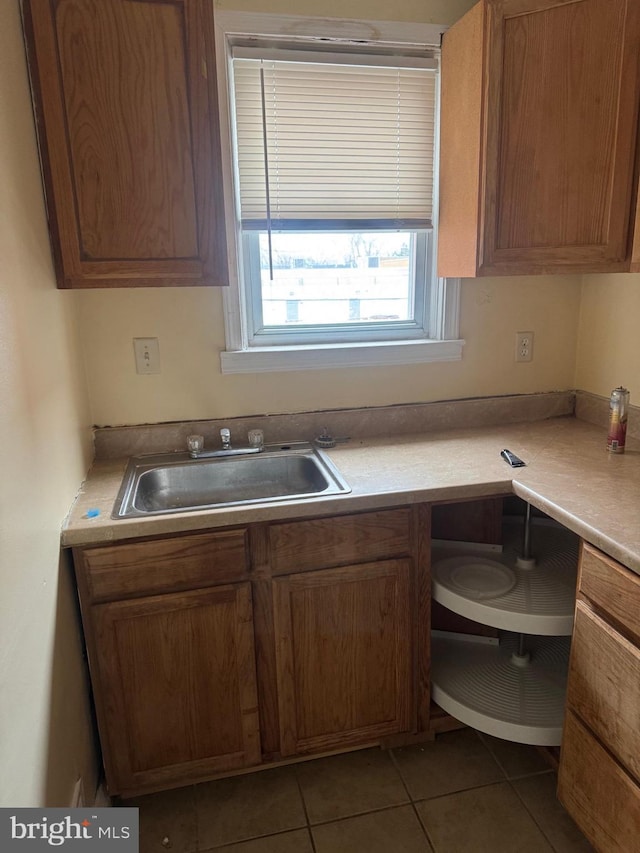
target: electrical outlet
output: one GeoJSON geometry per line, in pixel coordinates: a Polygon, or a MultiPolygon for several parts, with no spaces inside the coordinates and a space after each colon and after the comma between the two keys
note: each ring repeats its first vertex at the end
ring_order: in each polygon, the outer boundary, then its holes
{"type": "Polygon", "coordinates": [[[134,338],[133,343],[135,356],[136,370],[137,374],[156,374],[160,373],[159,349],[159,343],[158,338],[134,338]]]}
{"type": "Polygon", "coordinates": [[[533,358],[533,345],[534,333],[530,331],[528,332],[516,332],[516,354],[515,358],[516,362],[530,362],[533,358]]]}

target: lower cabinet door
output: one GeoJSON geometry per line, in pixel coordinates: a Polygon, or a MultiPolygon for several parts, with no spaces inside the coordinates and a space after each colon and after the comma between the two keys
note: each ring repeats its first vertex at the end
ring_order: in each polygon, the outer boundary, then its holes
{"type": "Polygon", "coordinates": [[[411,730],[412,722],[412,681],[410,580],[411,564],[406,558],[354,566],[300,573],[275,579],[273,588],[281,749],[283,755],[306,754],[374,741],[385,735],[411,730]]]}
{"type": "Polygon", "coordinates": [[[610,754],[571,711],[567,710],[565,721],[558,780],[558,797],[577,824],[596,849],[602,853],[636,853],[640,848],[640,789],[635,781],[610,754]]]}
{"type": "Polygon", "coordinates": [[[93,674],[94,685],[109,792],[127,794],[146,789],[166,787],[228,769],[259,764],[260,748],[250,583],[242,583],[189,592],[156,596],[97,605],[91,609],[95,628],[98,678],[93,674]]]}

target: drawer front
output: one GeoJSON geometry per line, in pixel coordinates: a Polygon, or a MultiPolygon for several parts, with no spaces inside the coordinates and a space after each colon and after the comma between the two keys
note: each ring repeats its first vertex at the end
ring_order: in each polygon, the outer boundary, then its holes
{"type": "Polygon", "coordinates": [[[566,713],[558,782],[558,797],[583,832],[596,848],[604,853],[637,853],[640,836],[640,789],[622,768],[587,730],[571,712],[566,713]]]}
{"type": "Polygon", "coordinates": [[[269,533],[272,569],[274,575],[363,562],[407,555],[411,544],[411,514],[408,508],[288,523],[277,523],[270,526],[269,533]]]}
{"type": "Polygon", "coordinates": [[[640,650],[617,632],[580,600],[577,605],[571,657],[567,699],[568,706],[574,711],[635,778],[640,782],[640,729],[638,725],[638,714],[640,707],[640,650]]]}
{"type": "Polygon", "coordinates": [[[245,529],[172,538],[89,549],[80,552],[81,566],[85,576],[91,602],[107,601],[121,598],[198,588],[248,579],[248,562],[245,529]]]}
{"type": "Polygon", "coordinates": [[[610,615],[622,626],[638,638],[640,638],[640,577],[589,545],[584,544],[582,552],[579,591],[610,615]]]}

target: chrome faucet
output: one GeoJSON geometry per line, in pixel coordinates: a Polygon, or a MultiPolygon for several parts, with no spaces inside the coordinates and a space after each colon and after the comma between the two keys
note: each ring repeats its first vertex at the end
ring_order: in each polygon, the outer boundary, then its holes
{"type": "Polygon", "coordinates": [[[237,455],[255,454],[261,452],[264,447],[262,431],[258,430],[252,430],[249,434],[249,438],[250,446],[236,449],[232,448],[230,431],[227,427],[220,430],[221,445],[221,449],[217,450],[204,450],[204,440],[203,436],[197,435],[191,435],[187,437],[187,446],[189,454],[192,458],[207,458],[237,455]]]}

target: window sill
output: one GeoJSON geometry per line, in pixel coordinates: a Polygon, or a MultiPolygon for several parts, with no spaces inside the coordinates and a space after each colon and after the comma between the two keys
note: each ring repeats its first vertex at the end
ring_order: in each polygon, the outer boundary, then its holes
{"type": "Polygon", "coordinates": [[[368,343],[355,343],[257,348],[220,352],[222,374],[271,372],[282,371],[322,369],[342,367],[364,367],[413,364],[443,361],[461,360],[464,340],[432,340],[368,343]]]}

